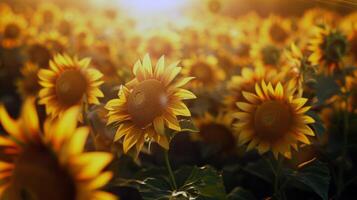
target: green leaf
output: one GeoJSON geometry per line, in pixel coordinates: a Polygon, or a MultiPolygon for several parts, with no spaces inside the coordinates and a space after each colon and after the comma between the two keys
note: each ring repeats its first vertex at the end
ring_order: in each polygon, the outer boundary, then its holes
{"type": "Polygon", "coordinates": [[[192,132],[196,133],[199,132],[199,129],[196,127],[191,118],[182,118],[178,120],[181,128],[181,131],[175,131],[167,128],[165,131],[165,133],[170,139],[171,140],[175,135],[176,134],[180,132],[192,132]]]}
{"type": "Polygon", "coordinates": [[[328,198],[328,193],[330,177],[329,169],[327,165],[317,160],[316,160],[311,163],[307,164],[307,165],[302,167],[297,171],[291,170],[287,170],[285,171],[287,178],[289,181],[289,186],[291,186],[307,190],[312,191],[319,195],[322,199],[327,200],[328,198]]]}
{"type": "Polygon", "coordinates": [[[180,188],[181,191],[185,191],[193,197],[198,197],[195,199],[204,200],[225,200],[226,198],[225,188],[224,187],[222,177],[216,170],[209,166],[202,167],[193,167],[191,173],[184,183],[180,188]]]}
{"type": "Polygon", "coordinates": [[[177,200],[186,200],[190,199],[201,200],[227,200],[222,178],[222,177],[216,170],[208,166],[203,167],[182,167],[174,173],[178,189],[174,191],[171,186],[167,172],[162,169],[154,169],[144,170],[137,175],[137,178],[148,175],[152,176],[142,180],[120,180],[120,185],[135,187],[141,194],[144,200],[164,199],[177,200]]]}
{"type": "Polygon", "coordinates": [[[270,166],[267,160],[261,159],[260,160],[247,164],[244,168],[243,166],[243,170],[266,181],[266,182],[271,183],[274,179],[274,174],[273,174],[270,166]]]}
{"type": "Polygon", "coordinates": [[[230,200],[254,200],[256,199],[253,194],[249,191],[244,189],[245,188],[238,187],[234,188],[227,196],[227,199],[230,200]]]}

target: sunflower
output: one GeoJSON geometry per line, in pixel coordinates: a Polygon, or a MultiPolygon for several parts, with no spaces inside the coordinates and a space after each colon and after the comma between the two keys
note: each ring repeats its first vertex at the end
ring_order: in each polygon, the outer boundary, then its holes
{"type": "Polygon", "coordinates": [[[67,55],[58,54],[51,60],[49,69],[41,69],[38,74],[39,78],[39,82],[42,87],[39,93],[40,100],[39,103],[45,105],[47,114],[52,116],[53,118],[62,115],[63,112],[74,105],[82,105],[83,103],[94,104],[99,104],[98,97],[102,97],[104,96],[99,87],[103,82],[101,79],[102,75],[98,70],[89,68],[90,60],[88,57],[79,61],[77,57],[72,58],[67,55]]]}
{"type": "Polygon", "coordinates": [[[246,67],[242,69],[242,70],[240,75],[232,76],[232,77],[227,84],[227,90],[228,95],[224,99],[224,103],[229,112],[233,112],[237,110],[236,102],[243,101],[245,100],[242,94],[242,91],[251,92],[252,94],[255,90],[255,84],[263,81],[276,83],[279,79],[280,75],[278,75],[277,71],[272,69],[267,68],[257,67],[253,69],[246,67]]]}
{"type": "Polygon", "coordinates": [[[5,12],[3,15],[1,12],[0,16],[1,20],[0,21],[0,27],[1,45],[6,48],[12,48],[17,47],[22,44],[21,43],[23,38],[23,36],[25,33],[26,23],[27,25],[26,21],[23,16],[11,13],[9,13],[5,12]]]}
{"type": "Polygon", "coordinates": [[[339,22],[340,16],[335,12],[330,11],[332,10],[327,10],[319,8],[316,8],[305,11],[304,14],[300,20],[298,25],[300,30],[304,33],[306,34],[307,32],[311,31],[311,27],[317,26],[326,25],[326,24],[334,27],[339,22]]]}
{"type": "Polygon", "coordinates": [[[222,8],[221,1],[219,0],[207,0],[207,6],[208,10],[212,13],[218,13],[221,9],[222,8]]]}
{"type": "Polygon", "coordinates": [[[153,59],[157,60],[158,59],[163,55],[168,58],[171,59],[176,59],[180,57],[179,52],[180,47],[179,44],[179,39],[177,35],[171,32],[165,31],[167,32],[159,32],[149,33],[150,36],[145,40],[139,48],[140,52],[148,52],[152,58],[153,59]]]}
{"type": "Polygon", "coordinates": [[[301,98],[303,91],[303,84],[305,80],[303,79],[305,79],[304,75],[307,70],[315,70],[315,67],[311,65],[311,64],[308,59],[308,56],[304,55],[301,49],[297,47],[293,42],[290,46],[290,48],[285,51],[283,56],[286,61],[285,63],[286,67],[283,67],[283,72],[281,73],[284,73],[286,78],[287,79],[293,82],[297,87],[297,93],[301,98]]]}
{"type": "Polygon", "coordinates": [[[206,112],[203,117],[195,119],[195,124],[199,130],[199,134],[192,134],[193,140],[201,140],[206,143],[212,145],[217,146],[220,151],[227,153],[231,153],[234,149],[236,145],[235,141],[234,132],[231,127],[232,127],[233,117],[232,119],[231,115],[223,112],[219,112],[218,116],[214,116],[206,112]]]}
{"type": "Polygon", "coordinates": [[[30,61],[38,65],[42,68],[48,67],[49,62],[52,57],[56,54],[59,53],[63,53],[66,49],[68,45],[68,40],[57,32],[56,31],[52,31],[50,32],[36,33],[32,33],[32,37],[27,41],[27,52],[26,52],[30,61]]]}
{"type": "Polygon", "coordinates": [[[180,132],[181,128],[177,116],[191,116],[190,111],[182,101],[186,99],[192,99],[196,98],[194,94],[187,90],[180,88],[193,78],[189,77],[174,80],[180,72],[182,67],[177,67],[177,62],[166,67],[164,61],[164,57],[160,58],[155,66],[152,66],[149,55],[145,55],[142,64],[140,60],[134,65],[133,72],[136,77],[125,86],[122,86],[118,94],[119,98],[111,100],[107,103],[106,107],[109,111],[107,124],[112,124],[119,125],[115,137],[114,141],[117,141],[124,137],[123,142],[123,147],[124,153],[127,153],[131,148],[135,146],[137,153],[141,150],[145,141],[154,141],[167,150],[169,146],[168,136],[165,133],[165,124],[169,129],[180,132]]]}
{"type": "Polygon", "coordinates": [[[55,4],[51,3],[41,3],[34,14],[31,22],[33,25],[39,29],[45,29],[47,30],[55,25],[56,25],[61,17],[61,11],[55,4]]]}
{"type": "Polygon", "coordinates": [[[20,71],[22,76],[22,78],[18,80],[17,80],[16,84],[17,84],[18,91],[24,99],[31,96],[36,97],[41,87],[39,83],[38,82],[38,77],[39,67],[36,65],[29,62],[27,62],[20,71]]]}
{"type": "Polygon", "coordinates": [[[284,19],[278,16],[272,15],[269,18],[263,21],[260,35],[266,42],[274,44],[279,46],[283,46],[283,47],[287,44],[288,44],[291,39],[292,31],[291,21],[288,19],[284,19]]]}
{"type": "Polygon", "coordinates": [[[34,99],[26,99],[20,119],[16,120],[11,119],[2,105],[0,108],[0,121],[5,130],[10,135],[1,135],[0,138],[1,153],[5,158],[0,161],[1,180],[0,189],[0,197],[7,199],[54,199],[52,200],[73,199],[79,200],[96,199],[116,199],[112,194],[99,190],[112,178],[112,173],[108,171],[102,171],[112,159],[112,154],[101,152],[82,153],[89,130],[87,127],[77,127],[76,119],[79,112],[79,108],[72,108],[65,112],[62,119],[56,121],[46,120],[43,130],[39,126],[39,120],[35,108],[34,99]]]}
{"type": "Polygon", "coordinates": [[[254,44],[253,43],[251,50],[250,54],[251,54],[253,61],[254,66],[269,68],[274,68],[279,69],[282,65],[282,49],[275,45],[271,43],[262,42],[258,42],[254,44]]]}
{"type": "Polygon", "coordinates": [[[234,64],[240,66],[240,67],[244,67],[250,65],[252,61],[251,57],[252,39],[254,38],[245,35],[244,36],[236,37],[236,41],[232,42],[234,43],[233,48],[233,60],[234,64]]]}
{"type": "Polygon", "coordinates": [[[208,56],[204,55],[199,55],[183,61],[184,69],[183,67],[182,73],[187,76],[191,76],[196,78],[190,83],[191,87],[196,89],[204,87],[206,88],[210,88],[210,89],[214,88],[225,79],[225,74],[224,70],[219,67],[218,64],[218,60],[215,56],[209,55],[208,56]]]}
{"type": "Polygon", "coordinates": [[[280,153],[289,159],[291,156],[290,146],[297,150],[299,141],[305,144],[311,144],[307,136],[314,136],[314,132],[309,126],[309,124],[314,123],[314,119],[305,114],[311,108],[308,106],[304,106],[308,99],[293,96],[292,90],[285,89],[279,81],[274,88],[271,83],[267,84],[264,81],[260,84],[256,84],[254,93],[242,91],[247,102],[237,102],[237,107],[241,110],[233,115],[238,119],[238,122],[233,125],[239,135],[239,144],[249,143],[247,149],[248,151],[254,148],[256,148],[261,155],[271,149],[276,159],[280,153]]]}
{"type": "Polygon", "coordinates": [[[314,38],[310,40],[310,45],[309,43],[308,49],[312,52],[309,58],[310,62],[315,65],[319,65],[321,71],[329,73],[333,73],[333,71],[340,68],[340,63],[346,54],[348,50],[348,45],[346,36],[339,31],[331,29],[327,27],[316,27],[316,32],[314,38]]]}

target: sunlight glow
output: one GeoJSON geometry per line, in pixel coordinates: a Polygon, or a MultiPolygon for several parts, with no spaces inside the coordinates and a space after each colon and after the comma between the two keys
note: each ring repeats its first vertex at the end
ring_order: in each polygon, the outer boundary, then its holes
{"type": "Polygon", "coordinates": [[[180,23],[179,20],[183,21],[183,13],[190,0],[117,0],[118,5],[122,11],[126,13],[130,17],[134,18],[138,22],[147,27],[156,26],[161,23],[162,24],[168,22],[173,23],[171,22],[180,23]]]}

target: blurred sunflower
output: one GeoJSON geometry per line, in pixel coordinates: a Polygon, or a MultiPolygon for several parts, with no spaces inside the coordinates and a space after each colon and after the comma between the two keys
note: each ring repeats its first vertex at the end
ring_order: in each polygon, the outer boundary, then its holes
{"type": "Polygon", "coordinates": [[[37,97],[39,91],[41,87],[39,83],[38,74],[39,70],[38,66],[29,62],[24,65],[20,71],[22,76],[23,77],[16,82],[18,90],[18,91],[24,100],[25,99],[29,97],[37,97]]]}
{"type": "Polygon", "coordinates": [[[220,0],[207,0],[207,6],[208,10],[212,13],[217,13],[221,10],[222,6],[220,0]]]}
{"type": "Polygon", "coordinates": [[[266,43],[269,43],[284,47],[285,46],[289,43],[292,37],[292,28],[290,19],[284,18],[278,17],[280,16],[271,15],[271,16],[262,22],[262,26],[260,30],[261,32],[260,34],[264,41],[265,39],[266,43]]]}
{"type": "Polygon", "coordinates": [[[210,55],[206,56],[207,55],[202,55],[192,57],[183,61],[184,69],[183,67],[182,73],[186,76],[195,77],[195,78],[190,84],[191,87],[195,89],[203,88],[208,89],[212,89],[218,86],[218,84],[222,82],[225,78],[226,76],[224,70],[218,66],[218,59],[214,56],[210,55]]]}
{"type": "Polygon", "coordinates": [[[305,144],[311,144],[307,136],[314,136],[314,132],[309,126],[309,124],[314,123],[314,119],[305,114],[311,108],[308,106],[304,106],[307,101],[305,98],[294,97],[292,92],[293,90],[284,89],[280,82],[274,88],[271,83],[267,84],[264,81],[260,84],[256,84],[254,93],[242,91],[247,102],[237,102],[237,107],[241,110],[233,115],[239,120],[239,121],[233,125],[239,135],[239,144],[249,143],[247,149],[248,151],[255,148],[262,154],[270,150],[271,150],[276,158],[280,154],[288,158],[292,157],[290,146],[297,150],[299,141],[305,144]]]}
{"type": "Polygon", "coordinates": [[[99,189],[112,178],[112,173],[108,171],[103,171],[112,158],[111,154],[102,152],[82,153],[89,130],[87,127],[77,127],[76,119],[78,114],[79,108],[72,108],[67,111],[60,120],[54,121],[46,120],[43,131],[39,126],[39,120],[35,108],[33,99],[29,99],[25,101],[21,116],[18,120],[11,119],[2,105],[0,108],[0,122],[9,135],[4,135],[0,136],[1,153],[6,157],[0,161],[1,180],[0,189],[0,196],[9,199],[50,199],[54,200],[73,199],[77,200],[98,199],[117,199],[112,195],[99,189]]]}
{"type": "Polygon", "coordinates": [[[31,21],[31,23],[36,29],[43,30],[49,30],[49,28],[54,27],[59,21],[60,18],[61,20],[61,10],[55,4],[46,2],[48,3],[43,3],[39,4],[39,6],[36,10],[31,21]]]}
{"type": "Polygon", "coordinates": [[[99,104],[98,97],[102,97],[104,96],[99,87],[103,82],[101,79],[103,75],[97,70],[89,67],[90,61],[89,57],[78,61],[77,57],[72,58],[65,54],[64,55],[58,54],[51,60],[49,69],[41,69],[38,74],[39,78],[39,82],[42,87],[39,93],[40,98],[39,103],[45,105],[47,114],[54,118],[54,117],[61,116],[65,110],[75,105],[82,105],[83,103],[94,104],[99,104]]]}
{"type": "Polygon", "coordinates": [[[75,41],[74,46],[77,52],[84,52],[88,51],[93,44],[95,40],[95,37],[89,27],[82,25],[78,26],[77,26],[74,31],[74,35],[75,41]]]}
{"type": "Polygon", "coordinates": [[[27,23],[24,17],[20,15],[7,12],[3,13],[0,13],[0,19],[1,17],[0,24],[0,31],[1,45],[5,48],[12,48],[17,47],[21,44],[24,34],[25,36],[27,23]]]}
{"type": "Polygon", "coordinates": [[[296,91],[298,96],[302,97],[303,90],[304,76],[304,71],[308,70],[308,68],[312,68],[309,61],[308,62],[308,57],[304,55],[300,48],[299,48],[293,43],[292,42],[289,49],[285,51],[284,52],[284,59],[286,59],[286,67],[283,68],[283,72],[281,73],[284,73],[285,79],[287,79],[297,86],[297,90],[296,91]]]}
{"type": "Polygon", "coordinates": [[[233,47],[234,51],[232,58],[233,56],[233,62],[234,64],[239,66],[242,67],[248,66],[252,62],[251,55],[252,42],[251,42],[253,38],[252,38],[248,36],[242,36],[238,37],[235,38],[237,38],[236,41],[232,42],[234,43],[233,47]]]}
{"type": "Polygon", "coordinates": [[[119,125],[115,137],[114,142],[124,137],[123,142],[123,148],[125,154],[134,146],[138,154],[141,150],[145,141],[152,140],[156,142],[165,149],[169,149],[169,144],[168,137],[165,133],[165,125],[170,129],[180,132],[181,128],[177,116],[191,116],[190,111],[182,101],[186,99],[192,99],[196,98],[194,94],[187,90],[180,88],[193,79],[189,77],[174,80],[180,72],[182,67],[177,67],[177,62],[165,67],[164,57],[160,58],[155,66],[152,66],[149,55],[145,55],[142,64],[140,60],[134,65],[133,72],[136,77],[125,86],[122,86],[118,94],[119,98],[111,100],[107,103],[106,107],[109,111],[107,124],[112,124],[119,125]]]}
{"type": "Polygon", "coordinates": [[[232,77],[227,84],[227,95],[224,99],[224,103],[229,112],[233,112],[237,111],[236,102],[246,101],[242,94],[243,91],[254,93],[255,91],[255,87],[256,83],[260,83],[263,81],[277,83],[279,80],[280,75],[278,74],[276,70],[261,67],[257,67],[253,69],[245,67],[241,70],[241,75],[235,76],[232,77]]]}
{"type": "Polygon", "coordinates": [[[27,54],[30,61],[38,65],[42,68],[48,67],[49,62],[51,58],[55,55],[59,53],[63,53],[66,49],[68,46],[68,41],[66,37],[60,35],[58,32],[54,31],[51,31],[47,32],[42,32],[40,33],[34,32],[27,42],[27,54]]]}
{"type": "Polygon", "coordinates": [[[218,150],[226,153],[232,153],[236,146],[235,141],[234,132],[231,127],[232,127],[233,117],[232,119],[231,115],[223,112],[220,112],[216,117],[206,112],[203,117],[195,119],[195,124],[199,130],[199,134],[192,134],[193,140],[201,140],[206,143],[216,146],[218,150]]]}
{"type": "Polygon", "coordinates": [[[270,43],[260,42],[256,42],[258,43],[253,44],[250,52],[252,57],[253,63],[255,66],[269,68],[274,68],[278,69],[283,66],[281,65],[282,59],[282,49],[275,45],[270,43]]]}
{"type": "Polygon", "coordinates": [[[299,21],[299,30],[303,33],[308,33],[311,31],[311,27],[325,25],[329,25],[333,27],[335,27],[337,24],[340,18],[338,14],[329,10],[327,10],[319,8],[315,8],[313,9],[307,10],[299,21]]]}
{"type": "Polygon", "coordinates": [[[340,63],[348,51],[348,45],[346,36],[337,30],[333,30],[327,27],[316,27],[316,32],[314,38],[310,40],[310,44],[309,44],[308,48],[312,53],[309,58],[309,60],[312,64],[320,66],[320,71],[329,73],[333,73],[335,70],[341,68],[340,63]]]}
{"type": "Polygon", "coordinates": [[[167,58],[172,59],[176,59],[180,56],[179,51],[180,47],[179,42],[177,35],[171,32],[162,32],[157,33],[155,32],[153,33],[149,33],[153,35],[149,37],[142,43],[142,44],[139,48],[140,52],[148,52],[152,58],[156,60],[160,58],[162,54],[167,58]]]}

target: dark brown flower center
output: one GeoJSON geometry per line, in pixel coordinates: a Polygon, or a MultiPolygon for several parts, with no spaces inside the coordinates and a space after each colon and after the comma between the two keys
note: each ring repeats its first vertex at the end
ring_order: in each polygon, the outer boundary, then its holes
{"type": "Polygon", "coordinates": [[[239,45],[237,49],[237,55],[241,57],[248,57],[250,52],[251,47],[250,46],[250,45],[246,43],[243,43],[239,44],[239,45]]]}
{"type": "Polygon", "coordinates": [[[16,200],[31,199],[46,200],[44,199],[61,200],[65,199],[72,200],[76,200],[76,187],[73,179],[66,169],[61,166],[58,160],[52,152],[47,148],[43,146],[37,146],[33,145],[30,147],[26,147],[23,152],[15,161],[15,167],[12,178],[12,184],[8,191],[9,199],[16,200]]]}
{"type": "Polygon", "coordinates": [[[210,144],[217,146],[219,150],[228,151],[233,149],[235,145],[235,141],[232,133],[228,128],[221,124],[213,123],[209,123],[211,124],[206,124],[201,127],[200,128],[200,134],[204,141],[210,144]]]}
{"type": "Polygon", "coordinates": [[[168,56],[172,55],[173,51],[173,49],[172,44],[168,41],[164,39],[157,37],[151,37],[153,38],[149,39],[148,44],[149,46],[148,51],[151,56],[155,58],[159,58],[162,55],[168,56]]]}
{"type": "Polygon", "coordinates": [[[212,81],[212,77],[214,72],[212,72],[211,67],[206,63],[202,62],[198,62],[192,66],[191,71],[192,76],[196,77],[196,79],[204,83],[210,83],[208,82],[212,81]]]}
{"type": "Polygon", "coordinates": [[[275,47],[275,46],[270,45],[263,47],[261,54],[262,52],[262,57],[264,64],[268,65],[272,65],[274,66],[278,64],[281,54],[280,50],[275,47]]]}
{"type": "Polygon", "coordinates": [[[255,114],[254,119],[254,126],[259,137],[266,140],[275,141],[280,138],[288,132],[290,131],[294,121],[293,114],[289,106],[283,102],[275,101],[267,101],[258,107],[255,114]]]}
{"type": "Polygon", "coordinates": [[[275,23],[270,27],[270,35],[274,42],[280,43],[284,43],[287,38],[288,38],[288,34],[279,24],[275,23]]]}
{"type": "Polygon", "coordinates": [[[20,35],[21,31],[19,26],[15,24],[11,23],[12,24],[8,24],[5,28],[4,33],[4,38],[11,39],[17,39],[20,35]]]}
{"type": "Polygon", "coordinates": [[[162,83],[156,80],[150,79],[141,82],[136,86],[130,94],[128,100],[128,111],[135,125],[139,127],[143,128],[149,124],[153,121],[155,117],[159,116],[163,113],[167,106],[168,102],[168,98],[166,94],[165,88],[162,83]]]}
{"type": "Polygon", "coordinates": [[[67,70],[62,73],[58,78],[56,82],[56,94],[59,101],[61,103],[67,106],[71,106],[77,104],[82,98],[86,91],[87,86],[88,84],[86,78],[82,73],[81,71],[77,70],[67,70]]]}
{"type": "Polygon", "coordinates": [[[323,49],[324,55],[323,55],[325,60],[329,63],[335,63],[339,62],[346,53],[348,48],[347,40],[345,37],[345,36],[338,32],[334,32],[332,33],[331,33],[324,38],[324,42],[322,43],[321,48],[323,49]]]}
{"type": "Polygon", "coordinates": [[[41,87],[38,82],[38,75],[37,77],[38,72],[37,71],[33,71],[30,75],[29,73],[25,78],[24,76],[24,83],[23,88],[27,94],[32,95],[36,95],[38,91],[39,91],[41,87]]]}
{"type": "Polygon", "coordinates": [[[50,59],[51,59],[51,52],[44,46],[39,44],[35,44],[31,46],[30,46],[28,50],[29,59],[34,63],[39,65],[41,67],[47,67],[50,59]]]}

